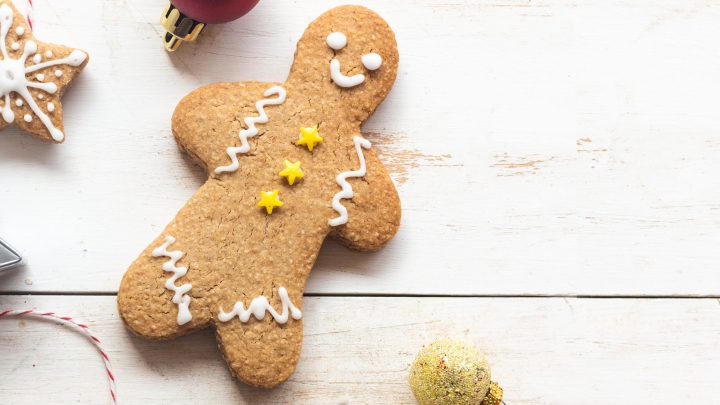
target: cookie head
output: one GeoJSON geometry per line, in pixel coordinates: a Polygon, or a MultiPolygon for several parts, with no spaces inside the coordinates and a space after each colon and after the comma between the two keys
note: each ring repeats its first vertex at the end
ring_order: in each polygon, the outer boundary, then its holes
{"type": "Polygon", "coordinates": [[[351,108],[356,111],[360,120],[365,119],[387,95],[396,77],[399,57],[394,34],[386,22],[378,15],[367,8],[356,6],[341,6],[328,11],[310,24],[298,44],[293,67],[288,81],[301,88],[315,87],[314,94],[323,94],[323,100],[314,100],[322,103],[334,102],[338,108],[351,108]],[[317,92],[317,87],[321,87],[323,91],[317,92]]]}

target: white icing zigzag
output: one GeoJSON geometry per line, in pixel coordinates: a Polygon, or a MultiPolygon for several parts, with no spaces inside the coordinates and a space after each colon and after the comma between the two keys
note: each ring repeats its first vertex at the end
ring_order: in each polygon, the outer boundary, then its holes
{"type": "Polygon", "coordinates": [[[338,192],[333,198],[332,202],[332,206],[340,215],[339,217],[329,220],[329,226],[337,226],[347,223],[348,219],[348,215],[347,210],[340,202],[341,199],[349,199],[353,197],[354,193],[351,185],[345,180],[349,177],[363,177],[366,173],[366,165],[364,156],[362,151],[361,146],[367,149],[371,147],[371,143],[367,140],[359,136],[355,136],[353,139],[360,163],[360,167],[359,170],[340,173],[336,178],[337,183],[342,187],[342,191],[338,192]]]}
{"type": "Polygon", "coordinates": [[[178,287],[175,284],[176,280],[187,273],[187,268],[183,267],[177,268],[175,263],[183,257],[183,252],[179,251],[168,252],[167,247],[176,241],[174,237],[170,236],[166,236],[165,243],[152,251],[152,256],[156,257],[163,256],[168,257],[171,259],[162,265],[163,271],[173,271],[174,275],[166,281],[165,286],[168,290],[174,291],[175,293],[172,299],[173,303],[178,304],[178,312],[177,321],[179,325],[184,325],[193,318],[189,310],[189,306],[191,299],[186,293],[192,288],[192,284],[184,284],[178,287]]]}
{"type": "MultiPolygon", "coordinates": [[[[41,111],[29,90],[29,87],[40,89],[53,95],[57,90],[57,85],[53,83],[29,82],[25,75],[49,66],[64,64],[72,66],[78,66],[84,62],[87,56],[83,51],[75,50],[66,58],[39,63],[41,56],[37,54],[38,46],[34,41],[26,41],[21,59],[11,59],[8,54],[6,42],[8,32],[13,25],[14,17],[14,10],[6,4],[1,4],[0,9],[0,48],[3,58],[0,62],[0,98],[4,97],[4,105],[0,109],[3,119],[9,123],[14,122],[15,117],[10,100],[10,92],[16,92],[24,99],[48,130],[54,140],[61,141],[64,137],[63,132],[54,127],[49,117],[41,111]],[[25,68],[26,60],[30,54],[36,54],[33,59],[37,64],[25,68]]],[[[32,121],[32,116],[26,114],[23,119],[28,122],[32,121]]],[[[19,48],[19,44],[15,43],[11,45],[14,51],[19,48]]],[[[25,30],[16,30],[19,36],[23,34],[25,30]]],[[[18,106],[22,106],[22,100],[16,100],[18,106]]],[[[43,75],[38,75],[38,80],[44,79],[43,75]]]]}
{"type": "Polygon", "coordinates": [[[256,319],[263,320],[265,316],[266,311],[270,313],[277,323],[284,324],[289,320],[288,313],[289,308],[293,318],[298,321],[302,316],[302,312],[292,304],[289,298],[287,291],[283,286],[278,289],[282,305],[282,314],[278,314],[268,301],[264,296],[255,297],[252,301],[246,311],[242,302],[236,302],[231,313],[225,313],[221,306],[218,317],[221,322],[226,322],[232,319],[233,317],[238,316],[241,322],[245,323],[249,321],[251,315],[254,315],[256,319]]]}
{"type": "Polygon", "coordinates": [[[231,147],[227,148],[227,155],[232,159],[232,164],[227,166],[222,166],[215,169],[215,173],[230,172],[237,170],[240,167],[237,159],[237,154],[242,153],[247,153],[250,149],[247,138],[257,136],[258,130],[255,126],[256,123],[268,123],[268,118],[263,107],[266,105],[278,105],[284,103],[286,96],[286,91],[280,86],[274,86],[265,91],[264,96],[268,97],[273,94],[278,94],[278,97],[274,99],[267,99],[261,100],[256,103],[256,108],[260,115],[256,117],[246,117],[244,121],[248,128],[240,131],[239,136],[241,143],[241,147],[231,147]]]}

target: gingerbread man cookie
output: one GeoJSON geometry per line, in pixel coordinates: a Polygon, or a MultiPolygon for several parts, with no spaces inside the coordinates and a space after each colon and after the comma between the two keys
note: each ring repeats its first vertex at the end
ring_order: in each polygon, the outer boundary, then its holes
{"type": "Polygon", "coordinates": [[[35,39],[24,15],[16,9],[11,0],[0,0],[0,52],[2,57],[0,64],[0,130],[14,124],[35,138],[55,143],[62,143],[65,139],[60,98],[90,60],[85,52],[64,46],[44,43],[35,39]]]}
{"type": "Polygon", "coordinates": [[[135,333],[150,340],[174,338],[208,326],[214,326],[219,346],[233,374],[247,384],[270,388],[289,378],[299,358],[302,338],[302,299],[305,283],[322,244],[328,234],[355,250],[368,251],[380,249],[394,236],[400,223],[401,207],[395,187],[370,144],[360,133],[360,127],[390,91],[397,73],[398,55],[394,34],[382,17],[361,6],[344,6],[330,10],[311,23],[297,45],[294,62],[286,83],[241,82],[212,84],[201,88],[186,96],[176,108],[172,121],[172,131],[180,147],[209,173],[209,179],[155,241],[151,243],[126,272],[119,290],[118,305],[123,322],[135,333]]]}

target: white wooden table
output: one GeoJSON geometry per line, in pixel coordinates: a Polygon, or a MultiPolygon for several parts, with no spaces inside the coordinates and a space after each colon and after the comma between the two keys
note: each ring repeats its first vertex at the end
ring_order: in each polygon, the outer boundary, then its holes
{"type": "MultiPolygon", "coordinates": [[[[117,318],[115,295],[124,270],[204,182],[204,173],[177,149],[170,131],[170,117],[179,99],[204,83],[245,80],[283,81],[292,61],[295,44],[309,22],[339,2],[264,0],[245,19],[207,29],[197,44],[188,44],[172,55],[162,49],[158,19],[165,0],[36,0],[35,34],[43,40],[75,46],[90,53],[90,64],[63,100],[67,141],[60,146],[41,143],[12,128],[0,133],[0,234],[30,258],[28,267],[0,276],[0,308],[52,310],[84,319],[103,340],[115,364],[120,404],[364,404],[415,403],[406,381],[409,364],[423,344],[445,335],[467,338],[485,351],[508,404],[555,404],[720,403],[720,82],[720,0],[584,0],[382,1],[363,1],[387,20],[396,33],[402,60],[394,90],[362,129],[380,152],[397,185],[403,205],[402,229],[387,247],[376,253],[355,253],[332,241],[325,243],[308,284],[304,302],[304,345],[300,364],[290,380],[272,391],[250,388],[232,379],[208,330],[160,344],[132,337],[117,318]]],[[[0,322],[0,403],[104,403],[106,394],[102,363],[85,337],[47,322],[3,318],[0,322]]]]}

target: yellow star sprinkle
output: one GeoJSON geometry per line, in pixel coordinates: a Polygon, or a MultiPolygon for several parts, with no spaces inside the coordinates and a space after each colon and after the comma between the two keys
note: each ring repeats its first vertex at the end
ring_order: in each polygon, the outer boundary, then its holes
{"type": "Polygon", "coordinates": [[[301,162],[299,161],[292,163],[288,160],[284,160],[285,169],[280,172],[279,175],[287,178],[289,185],[293,185],[296,178],[303,178],[304,174],[300,168],[301,162]]]}
{"type": "Polygon", "coordinates": [[[272,214],[273,208],[282,206],[283,204],[278,198],[278,190],[274,190],[270,192],[261,191],[261,200],[258,204],[258,206],[266,208],[268,214],[272,214]]]}
{"type": "Polygon", "coordinates": [[[300,128],[301,134],[300,138],[295,145],[306,145],[309,151],[312,151],[315,144],[323,141],[323,138],[317,135],[318,126],[316,125],[311,128],[306,128],[302,127],[300,128]]]}

